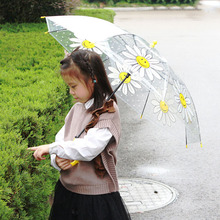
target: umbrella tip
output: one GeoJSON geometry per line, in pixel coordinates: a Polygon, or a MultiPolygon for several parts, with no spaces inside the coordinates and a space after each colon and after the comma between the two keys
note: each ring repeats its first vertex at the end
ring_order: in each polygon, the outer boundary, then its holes
{"type": "Polygon", "coordinates": [[[47,16],[42,16],[39,18],[43,19],[47,16]]]}
{"type": "Polygon", "coordinates": [[[201,142],[200,145],[201,149],[203,147],[201,142]]]}
{"type": "Polygon", "coordinates": [[[188,148],[188,145],[186,143],[186,148],[188,148]]]}
{"type": "Polygon", "coordinates": [[[140,119],[142,119],[143,115],[142,116],[141,114],[140,119]]]}
{"type": "Polygon", "coordinates": [[[48,31],[44,33],[46,34],[50,33],[48,32],[48,31]]]}
{"type": "Polygon", "coordinates": [[[152,48],[153,48],[157,45],[157,41],[153,41],[150,46],[152,48]]]}

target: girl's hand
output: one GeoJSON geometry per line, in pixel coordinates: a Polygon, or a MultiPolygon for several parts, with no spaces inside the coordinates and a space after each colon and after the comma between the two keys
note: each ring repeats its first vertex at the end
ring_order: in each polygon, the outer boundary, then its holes
{"type": "Polygon", "coordinates": [[[56,160],[55,158],[56,163],[60,169],[65,170],[70,169],[72,166],[70,163],[74,161],[72,160],[61,158],[57,156],[56,155],[56,160]]]}
{"type": "Polygon", "coordinates": [[[42,156],[44,156],[49,154],[49,145],[43,145],[36,147],[32,147],[28,148],[28,150],[35,151],[33,155],[35,158],[35,159],[40,161],[41,160],[45,160],[46,158],[42,156]]]}

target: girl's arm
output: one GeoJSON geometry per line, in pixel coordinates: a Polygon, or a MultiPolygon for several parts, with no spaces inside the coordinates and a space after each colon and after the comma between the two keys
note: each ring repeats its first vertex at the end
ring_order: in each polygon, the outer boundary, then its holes
{"type": "Polygon", "coordinates": [[[70,141],[58,142],[52,143],[49,150],[50,154],[55,154],[60,157],[63,158],[71,160],[87,161],[91,161],[93,159],[104,150],[107,145],[112,137],[112,135],[108,128],[90,128],[84,138],[75,138],[74,141],[70,141]]]}
{"type": "Polygon", "coordinates": [[[32,147],[28,148],[28,150],[34,151],[33,157],[34,155],[35,159],[40,161],[41,160],[45,160],[46,158],[44,156],[49,154],[49,149],[50,145],[48,143],[47,145],[43,145],[36,147],[32,147]]]}
{"type": "MultiPolygon", "coordinates": [[[[36,147],[32,147],[28,148],[28,150],[35,151],[33,155],[34,156],[36,160],[44,160],[45,158],[43,156],[48,154],[49,152],[48,150],[48,146],[50,147],[50,145],[41,145],[41,146],[36,147]],[[41,154],[43,155],[40,155],[41,154]]],[[[58,132],[55,137],[55,142],[59,142],[64,141],[64,137],[65,127],[64,125],[58,132]]],[[[60,171],[60,167],[57,165],[56,160],[56,156],[55,154],[51,154],[50,156],[51,160],[51,165],[56,169],[60,171]]]]}
{"type": "Polygon", "coordinates": [[[89,161],[90,161],[103,151],[112,137],[112,135],[108,128],[91,128],[84,137],[85,138],[77,138],[73,141],[65,141],[55,142],[49,145],[41,145],[43,146],[29,148],[30,150],[35,151],[34,154],[35,159],[40,160],[46,159],[43,156],[50,153],[51,155],[54,154],[61,158],[72,160],[89,161]]]}

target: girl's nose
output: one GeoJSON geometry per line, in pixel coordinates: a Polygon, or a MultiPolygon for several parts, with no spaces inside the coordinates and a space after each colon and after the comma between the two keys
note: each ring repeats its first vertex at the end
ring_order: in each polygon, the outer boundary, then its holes
{"type": "Polygon", "coordinates": [[[70,88],[69,93],[72,95],[74,95],[74,91],[71,89],[70,88]]]}

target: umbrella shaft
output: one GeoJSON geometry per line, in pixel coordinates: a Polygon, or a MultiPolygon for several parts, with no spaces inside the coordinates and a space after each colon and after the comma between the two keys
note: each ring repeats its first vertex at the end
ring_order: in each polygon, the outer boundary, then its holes
{"type": "Polygon", "coordinates": [[[121,82],[117,87],[108,98],[107,100],[108,102],[111,98],[116,92],[124,82],[130,75],[130,73],[127,73],[127,74],[123,80],[122,82],[121,80],[121,82]]]}
{"type": "MultiPolygon", "coordinates": [[[[122,82],[121,80],[121,82],[117,87],[107,99],[106,101],[109,101],[111,98],[116,92],[124,82],[130,75],[130,73],[127,73],[127,74],[123,80],[122,82]]],[[[75,136],[75,138],[79,138],[81,135],[85,130],[84,128],[79,134],[78,136],[75,136]]]]}
{"type": "Polygon", "coordinates": [[[81,135],[85,130],[84,128],[77,137],[76,135],[75,138],[79,138],[81,135]]]}

